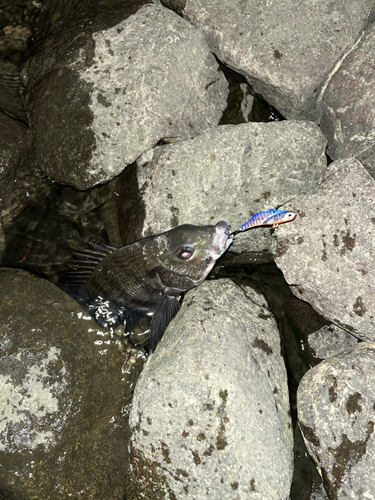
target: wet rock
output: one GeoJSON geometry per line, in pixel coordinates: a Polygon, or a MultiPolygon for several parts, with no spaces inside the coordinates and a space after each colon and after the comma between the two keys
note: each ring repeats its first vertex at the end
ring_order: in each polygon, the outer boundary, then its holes
{"type": "Polygon", "coordinates": [[[137,385],[130,417],[131,432],[131,490],[126,498],[137,499],[143,496],[148,499],[168,498],[249,498],[286,499],[289,495],[292,471],[292,435],[285,367],[280,350],[280,340],[276,325],[263,297],[248,287],[238,287],[230,280],[203,282],[199,288],[187,293],[180,312],[170,325],[158,347],[145,366],[137,385]]]}
{"type": "Polygon", "coordinates": [[[325,0],[316,1],[312,3],[288,1],[267,3],[255,0],[244,2],[240,0],[210,0],[203,3],[197,0],[162,0],[162,2],[179,12],[203,33],[211,49],[220,60],[246,77],[249,83],[287,118],[310,118],[314,117],[319,91],[330,72],[340,57],[353,46],[366,24],[373,5],[373,0],[362,0],[345,8],[340,4],[325,0]]]}
{"type": "Polygon", "coordinates": [[[25,124],[0,112],[0,127],[1,131],[0,138],[0,218],[4,229],[10,225],[12,221],[28,204],[45,189],[41,181],[42,175],[36,164],[36,162],[31,150],[32,142],[32,137],[29,129],[25,124]]]}
{"type": "MultiPolygon", "coordinates": [[[[250,123],[233,126],[227,125],[208,130],[194,139],[156,148],[144,155],[138,162],[138,184],[144,206],[145,214],[141,236],[155,234],[184,223],[199,224],[215,223],[219,220],[226,220],[234,230],[244,223],[256,212],[285,203],[292,197],[318,186],[326,163],[325,150],[325,140],[316,126],[310,122],[283,121],[271,123],[250,123]]],[[[230,250],[234,252],[273,252],[274,242],[270,235],[270,229],[256,229],[239,235],[230,250]]],[[[122,216],[127,219],[127,212],[122,216]]]]}
{"type": "Polygon", "coordinates": [[[19,64],[23,55],[27,49],[27,43],[32,33],[28,18],[30,4],[40,4],[37,8],[41,6],[41,2],[29,2],[25,1],[23,6],[20,2],[15,2],[11,1],[2,2],[1,6],[0,19],[1,32],[0,41],[0,54],[5,57],[14,64],[19,64]]]}
{"type": "Polygon", "coordinates": [[[328,358],[312,369],[305,375],[298,389],[298,409],[299,421],[306,445],[322,476],[330,499],[344,499],[363,500],[375,497],[375,487],[373,479],[375,471],[374,448],[374,407],[375,403],[374,378],[375,344],[363,343],[343,354],[328,358]]]}
{"type": "Polygon", "coordinates": [[[189,138],[218,123],[226,105],[227,83],[203,37],[195,28],[171,11],[160,6],[148,4],[126,19],[119,19],[117,24],[92,31],[89,24],[85,24],[83,29],[76,19],[72,27],[63,27],[29,62],[23,73],[27,89],[27,108],[35,141],[35,146],[41,168],[58,182],[71,185],[79,189],[85,189],[112,179],[144,152],[165,137],[189,138]]]}
{"type": "Polygon", "coordinates": [[[1,112],[5,113],[25,122],[27,121],[26,115],[23,106],[22,98],[24,92],[24,88],[22,84],[17,66],[8,61],[0,56],[0,108],[1,112]]]}
{"type": "Polygon", "coordinates": [[[323,115],[321,121],[321,127],[328,140],[328,153],[333,159],[344,158],[355,156],[365,167],[374,178],[375,176],[375,110],[373,104],[375,97],[375,74],[373,64],[375,56],[375,24],[373,23],[367,30],[357,47],[347,57],[332,77],[323,98],[323,115]]]}
{"type": "Polygon", "coordinates": [[[125,485],[126,430],[121,412],[123,401],[124,384],[121,369],[123,362],[116,345],[110,341],[109,333],[87,316],[76,302],[53,285],[24,271],[1,268],[0,273],[0,411],[1,415],[0,434],[0,490],[8,494],[6,498],[38,500],[42,498],[54,500],[67,498],[122,499],[125,485]]]}
{"type": "Polygon", "coordinates": [[[316,360],[322,360],[335,355],[345,352],[358,344],[359,340],[355,337],[344,330],[334,325],[324,325],[322,328],[308,336],[308,345],[316,360]]]}
{"type": "Polygon", "coordinates": [[[292,224],[281,226],[275,233],[277,244],[275,259],[277,265],[282,271],[294,294],[298,297],[308,302],[324,317],[362,340],[375,341],[375,292],[374,285],[375,281],[374,254],[375,221],[373,214],[373,206],[375,199],[375,181],[356,159],[334,161],[329,165],[318,193],[295,198],[290,204],[290,209],[297,211],[299,215],[292,224]]]}

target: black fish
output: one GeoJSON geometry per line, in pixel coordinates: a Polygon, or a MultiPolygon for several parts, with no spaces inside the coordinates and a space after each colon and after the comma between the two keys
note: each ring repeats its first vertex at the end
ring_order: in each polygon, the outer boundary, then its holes
{"type": "Polygon", "coordinates": [[[65,290],[71,295],[103,326],[113,326],[124,322],[128,331],[140,322],[151,318],[149,330],[151,348],[152,352],[162,337],[166,327],[179,308],[181,295],[188,290],[197,286],[205,279],[217,260],[227,249],[232,242],[227,223],[222,221],[213,226],[196,226],[185,224],[163,233],[145,238],[120,248],[114,248],[103,245],[93,245],[93,250],[75,253],[76,260],[69,265],[76,271],[67,275],[65,290]]]}

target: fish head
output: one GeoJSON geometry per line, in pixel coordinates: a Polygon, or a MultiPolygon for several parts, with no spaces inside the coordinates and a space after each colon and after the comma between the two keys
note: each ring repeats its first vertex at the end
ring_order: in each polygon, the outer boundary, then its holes
{"type": "Polygon", "coordinates": [[[168,288],[182,292],[196,286],[204,280],[211,270],[219,257],[227,250],[233,240],[229,231],[228,224],[224,221],[220,221],[216,225],[198,226],[187,224],[181,225],[166,232],[149,238],[148,242],[144,245],[143,252],[149,266],[153,266],[163,282],[168,288]]]}

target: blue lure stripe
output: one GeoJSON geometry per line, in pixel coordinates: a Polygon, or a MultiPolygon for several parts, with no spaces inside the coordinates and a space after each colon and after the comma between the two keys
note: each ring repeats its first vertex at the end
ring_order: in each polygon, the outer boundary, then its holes
{"type": "Polygon", "coordinates": [[[280,224],[284,223],[289,222],[295,219],[297,214],[292,211],[273,209],[268,209],[268,210],[256,213],[244,224],[239,227],[239,231],[244,231],[250,228],[262,226],[273,225],[276,227],[280,224]]]}

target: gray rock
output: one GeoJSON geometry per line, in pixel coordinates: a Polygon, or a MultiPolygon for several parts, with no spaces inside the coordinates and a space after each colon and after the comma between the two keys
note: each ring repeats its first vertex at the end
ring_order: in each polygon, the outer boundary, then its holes
{"type": "Polygon", "coordinates": [[[328,153],[333,159],[344,158],[355,156],[375,178],[375,110],[373,104],[375,97],[375,77],[373,63],[375,56],[375,27],[373,23],[365,33],[359,45],[348,56],[332,77],[323,98],[323,113],[321,121],[321,127],[328,140],[328,153]]]}
{"type": "Polygon", "coordinates": [[[285,499],[289,497],[292,475],[292,436],[285,366],[280,351],[280,340],[275,321],[268,309],[263,297],[247,287],[239,288],[231,280],[205,281],[198,289],[187,293],[181,310],[168,328],[156,351],[147,362],[136,387],[130,418],[131,436],[131,474],[132,490],[128,495],[129,500],[143,497],[148,499],[173,498],[199,499],[204,498],[250,498],[285,499]]]}
{"type": "Polygon", "coordinates": [[[41,182],[42,175],[36,164],[32,151],[32,136],[29,129],[25,124],[6,115],[0,112],[0,219],[4,229],[8,228],[16,216],[34,199],[39,196],[45,187],[41,182]]]}
{"type": "Polygon", "coordinates": [[[6,498],[38,500],[42,498],[54,500],[70,498],[123,499],[126,480],[127,433],[121,413],[125,383],[121,368],[124,362],[115,343],[110,340],[109,332],[96,324],[75,301],[52,284],[23,271],[4,268],[0,270],[0,388],[0,475],[1,493],[8,492],[6,498]]]}
{"type": "Polygon", "coordinates": [[[65,44],[65,53],[60,61],[56,59],[63,48],[47,47],[35,56],[23,73],[28,87],[27,107],[34,136],[36,149],[41,168],[57,181],[82,189],[113,179],[129,164],[164,137],[191,137],[218,123],[226,103],[227,83],[203,37],[195,28],[171,11],[160,6],[147,5],[114,26],[105,28],[90,34],[80,28],[67,39],[55,36],[55,45],[65,44]]]}
{"type": "Polygon", "coordinates": [[[328,0],[319,0],[312,2],[297,2],[291,1],[260,3],[256,0],[244,2],[240,0],[208,0],[204,2],[197,0],[162,0],[162,2],[174,8],[197,27],[204,35],[211,49],[226,65],[244,75],[257,92],[261,93],[268,102],[273,105],[287,118],[313,118],[320,88],[339,58],[355,43],[360,33],[365,27],[373,5],[373,0],[362,0],[348,4],[343,8],[342,4],[328,0]]]}
{"type": "MultiPolygon", "coordinates": [[[[220,220],[226,220],[234,230],[244,223],[256,212],[276,206],[303,192],[317,188],[326,164],[325,149],[326,143],[317,126],[310,122],[285,121],[270,123],[250,123],[233,126],[228,125],[210,129],[194,139],[156,148],[144,155],[138,162],[138,184],[144,205],[145,214],[141,236],[155,234],[184,223],[201,224],[215,223],[220,220]]],[[[270,229],[256,229],[239,235],[230,250],[234,252],[252,252],[256,254],[263,251],[273,252],[274,242],[270,235],[270,229]]]]}
{"type": "Polygon", "coordinates": [[[374,242],[375,234],[375,220],[373,216],[373,207],[375,196],[375,181],[356,159],[334,161],[328,166],[324,180],[318,193],[296,198],[289,205],[292,210],[296,210],[299,215],[293,223],[282,226],[275,233],[277,244],[275,259],[277,265],[282,271],[294,294],[312,305],[316,311],[335,324],[363,340],[375,341],[375,287],[375,270],[374,266],[375,252],[374,242]]]}
{"type": "Polygon", "coordinates": [[[373,480],[375,472],[374,410],[375,400],[374,383],[375,344],[363,343],[343,354],[328,358],[305,374],[298,389],[298,417],[306,445],[321,474],[330,498],[339,500],[343,499],[364,500],[375,498],[375,484],[373,480]]]}
{"type": "Polygon", "coordinates": [[[307,339],[308,346],[313,352],[314,357],[318,360],[322,360],[335,355],[345,352],[358,344],[358,339],[344,330],[334,325],[325,325],[319,330],[309,335],[307,339]]]}

